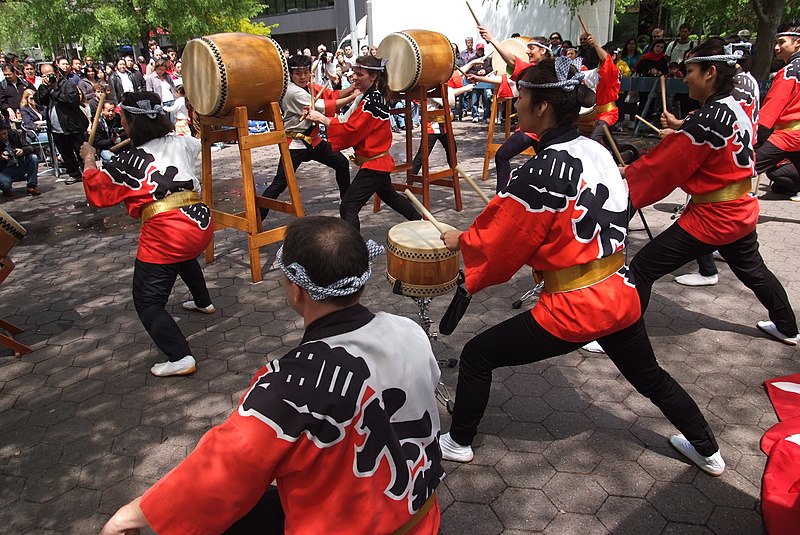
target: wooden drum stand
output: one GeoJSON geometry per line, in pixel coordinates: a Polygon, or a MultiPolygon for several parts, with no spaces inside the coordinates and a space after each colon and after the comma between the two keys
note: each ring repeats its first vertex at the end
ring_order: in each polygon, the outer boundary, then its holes
{"type": "MultiPolygon", "coordinates": [[[[250,135],[248,128],[248,112],[245,106],[236,107],[230,115],[223,117],[196,116],[200,129],[202,148],[202,201],[212,209],[215,229],[234,228],[247,233],[252,282],[262,282],[260,248],[282,240],[287,226],[281,226],[267,230],[263,229],[260,211],[262,207],[302,217],[304,213],[291,159],[286,135],[278,103],[271,102],[262,113],[251,119],[270,121],[274,124],[274,131],[250,135]],[[239,148],[242,174],[244,202],[244,212],[228,213],[214,208],[213,193],[211,147],[214,142],[236,141],[239,148]],[[251,149],[271,145],[277,145],[281,155],[291,201],[287,202],[264,198],[257,194],[254,182],[251,149]]],[[[213,239],[204,253],[206,262],[211,263],[215,260],[213,239]]]]}
{"type": "MultiPolygon", "coordinates": [[[[404,93],[391,93],[387,99],[405,99],[405,108],[391,109],[389,114],[394,115],[404,114],[406,131],[406,162],[395,166],[393,172],[406,171],[406,182],[402,184],[393,183],[394,190],[399,191],[409,190],[416,194],[422,194],[422,203],[426,208],[430,208],[430,186],[434,185],[452,188],[454,194],[456,211],[462,211],[462,203],[458,173],[455,168],[458,164],[452,125],[452,118],[447,97],[447,84],[438,85],[429,93],[425,86],[420,86],[404,93]],[[433,173],[429,170],[429,135],[427,131],[427,123],[438,117],[443,117],[449,151],[452,158],[452,166],[433,173]],[[411,100],[419,100],[421,132],[421,156],[422,160],[421,175],[412,174],[413,146],[413,124],[411,114],[411,100]],[[427,104],[428,98],[441,98],[444,105],[441,109],[429,112],[427,104]]],[[[375,194],[373,211],[377,213],[380,209],[380,198],[375,194]]]]}
{"type": "MultiPolygon", "coordinates": [[[[483,181],[488,180],[488,171],[490,163],[503,143],[494,143],[494,134],[498,108],[502,106],[505,120],[504,125],[504,141],[508,139],[511,135],[511,118],[513,114],[512,98],[505,98],[498,100],[497,95],[497,85],[495,85],[495,91],[493,97],[491,111],[491,115],[488,127],[487,143],[485,152],[482,176],[483,181]]],[[[536,154],[533,149],[529,147],[521,153],[532,157],[536,154]]]]}

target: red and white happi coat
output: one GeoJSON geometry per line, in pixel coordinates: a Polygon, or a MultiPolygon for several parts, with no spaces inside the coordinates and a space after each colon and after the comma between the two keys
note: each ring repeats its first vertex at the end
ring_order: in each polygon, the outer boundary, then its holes
{"type": "MultiPolygon", "coordinates": [[[[194,163],[200,151],[200,141],[191,137],[168,135],[129,149],[114,156],[102,169],[86,169],[83,174],[83,184],[87,200],[94,207],[109,207],[123,202],[131,218],[139,218],[145,205],[174,193],[185,191],[200,192],[200,183],[194,171],[194,163]]],[[[157,264],[169,264],[194,259],[207,247],[213,236],[212,211],[202,202],[191,206],[160,213],[147,220],[141,227],[137,257],[141,261],[157,264]]]]}
{"type": "Polygon", "coordinates": [[[780,126],[791,122],[800,121],[800,52],[796,52],[789,61],[775,76],[771,87],[765,98],[759,117],[759,124],[769,129],[775,129],[768,141],[780,149],[789,152],[795,152],[800,151],[800,129],[782,130],[780,126]]]}
{"type": "MultiPolygon", "coordinates": [[[[286,516],[285,531],[288,535],[387,535],[396,532],[428,500],[444,476],[438,442],[440,423],[434,392],[441,374],[426,334],[412,320],[384,313],[374,314],[359,304],[324,316],[307,327],[301,345],[267,364],[255,374],[237,409],[224,422],[205,433],[192,454],[143,495],[140,506],[151,527],[161,535],[208,535],[221,533],[251,509],[275,479],[286,516]]],[[[439,509],[436,503],[408,535],[435,535],[439,528],[439,509]]]]}
{"type": "MultiPolygon", "coordinates": [[[[753,124],[739,103],[731,95],[718,95],[709,99],[699,110],[688,116],[680,128],[665,138],[652,150],[626,168],[626,176],[633,204],[637,210],[665,198],[677,187],[692,195],[711,193],[729,185],[752,177],[754,173],[753,124]]],[[[724,245],[734,242],[755,230],[759,209],[758,201],[754,196],[745,195],[736,200],[698,204],[690,202],[676,223],[701,242],[714,245],[724,245]]]]}
{"type": "MultiPolygon", "coordinates": [[[[589,263],[624,249],[627,233],[628,190],[610,154],[602,145],[579,135],[573,125],[565,125],[545,134],[535,156],[514,172],[508,186],[494,198],[459,240],[466,271],[466,287],[471,294],[490,286],[506,282],[522,267],[526,265],[541,271],[551,271],[589,263]]],[[[582,289],[559,293],[543,292],[539,301],[531,311],[537,323],[553,335],[570,342],[584,342],[616,332],[634,323],[641,315],[639,299],[633,283],[629,278],[626,266],[602,281],[582,289]]]]}
{"type": "MultiPolygon", "coordinates": [[[[352,146],[356,155],[370,158],[389,151],[392,143],[392,134],[390,120],[389,108],[384,98],[373,86],[367,93],[358,96],[344,115],[333,119],[327,129],[328,139],[332,146],[333,151],[337,152],[352,146]]],[[[383,172],[391,172],[395,164],[393,159],[388,153],[374,160],[366,161],[360,168],[383,172]]]]}

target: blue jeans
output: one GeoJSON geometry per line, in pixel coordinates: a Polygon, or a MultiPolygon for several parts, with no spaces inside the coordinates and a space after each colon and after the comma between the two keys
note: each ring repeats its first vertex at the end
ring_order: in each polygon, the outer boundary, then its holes
{"type": "Polygon", "coordinates": [[[17,182],[26,180],[28,188],[37,186],[38,182],[37,176],[38,166],[38,157],[34,154],[22,157],[18,157],[18,165],[13,165],[9,162],[0,172],[0,190],[5,192],[11,190],[13,182],[17,182]]]}
{"type": "MultiPolygon", "coordinates": [[[[391,115],[392,125],[402,130],[406,129],[405,128],[405,114],[400,114],[398,115],[391,115]]],[[[405,108],[405,101],[401,100],[396,103],[392,106],[395,109],[400,109],[405,108]]]]}
{"type": "Polygon", "coordinates": [[[479,88],[474,88],[471,93],[472,118],[479,118],[479,106],[478,108],[479,99],[482,99],[484,111],[483,112],[483,119],[488,120],[491,114],[491,103],[493,94],[491,88],[487,88],[483,89],[479,88]]]}

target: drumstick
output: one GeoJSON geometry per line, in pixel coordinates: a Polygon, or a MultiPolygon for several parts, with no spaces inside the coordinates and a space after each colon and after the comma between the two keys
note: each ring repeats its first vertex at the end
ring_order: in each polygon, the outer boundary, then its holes
{"type": "Polygon", "coordinates": [[[406,189],[404,192],[409,199],[412,203],[415,209],[432,223],[440,233],[443,236],[448,230],[439,223],[435,218],[419,201],[410,190],[406,189]]]}
{"type": "Polygon", "coordinates": [[[606,124],[601,124],[606,138],[611,148],[613,153],[618,161],[620,165],[624,167],[626,165],[623,159],[613,138],[611,133],[606,124]]]}
{"type": "Polygon", "coordinates": [[[636,120],[637,119],[645,125],[652,129],[658,133],[660,134],[661,130],[657,127],[640,116],[639,115],[635,115],[636,120]]]}
{"type": "Polygon", "coordinates": [[[482,25],[476,14],[469,1],[470,0],[466,0],[466,4],[471,13],[472,16],[475,21],[477,26],[482,26],[482,25]]]}
{"type": "Polygon", "coordinates": [[[661,95],[662,101],[663,111],[667,111],[666,87],[665,82],[665,76],[661,74],[660,78],[661,90],[661,95]]]}
{"type": "Polygon", "coordinates": [[[460,167],[456,166],[456,170],[458,173],[478,195],[489,205],[490,200],[488,196],[482,191],[472,178],[465,173],[460,167]]]}
{"type": "Polygon", "coordinates": [[[112,152],[116,152],[131,143],[131,139],[129,138],[128,138],[113,146],[109,149],[112,152]]]}
{"type": "Polygon", "coordinates": [[[105,99],[105,91],[100,96],[98,101],[98,105],[95,114],[90,132],[88,141],[89,145],[93,145],[94,140],[100,117],[103,107],[105,99]]]}
{"type": "Polygon", "coordinates": [[[585,34],[589,34],[588,28],[587,27],[585,23],[580,14],[577,14],[577,17],[582,27],[585,34]]]}
{"type": "Polygon", "coordinates": [[[463,76],[467,77],[468,75],[467,73],[458,66],[456,66],[456,68],[463,76]]]}
{"type": "Polygon", "coordinates": [[[313,81],[313,79],[310,84],[310,90],[311,102],[310,109],[315,109],[315,102],[316,98],[315,91],[315,85],[313,81]]]}

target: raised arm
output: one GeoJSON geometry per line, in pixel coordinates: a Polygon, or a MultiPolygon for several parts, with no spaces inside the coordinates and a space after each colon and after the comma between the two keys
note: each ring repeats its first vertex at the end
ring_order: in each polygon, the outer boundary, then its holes
{"type": "Polygon", "coordinates": [[[500,54],[500,55],[510,68],[513,69],[516,64],[516,58],[512,52],[501,45],[484,26],[479,26],[477,27],[482,39],[488,43],[492,44],[496,52],[500,54]]]}

